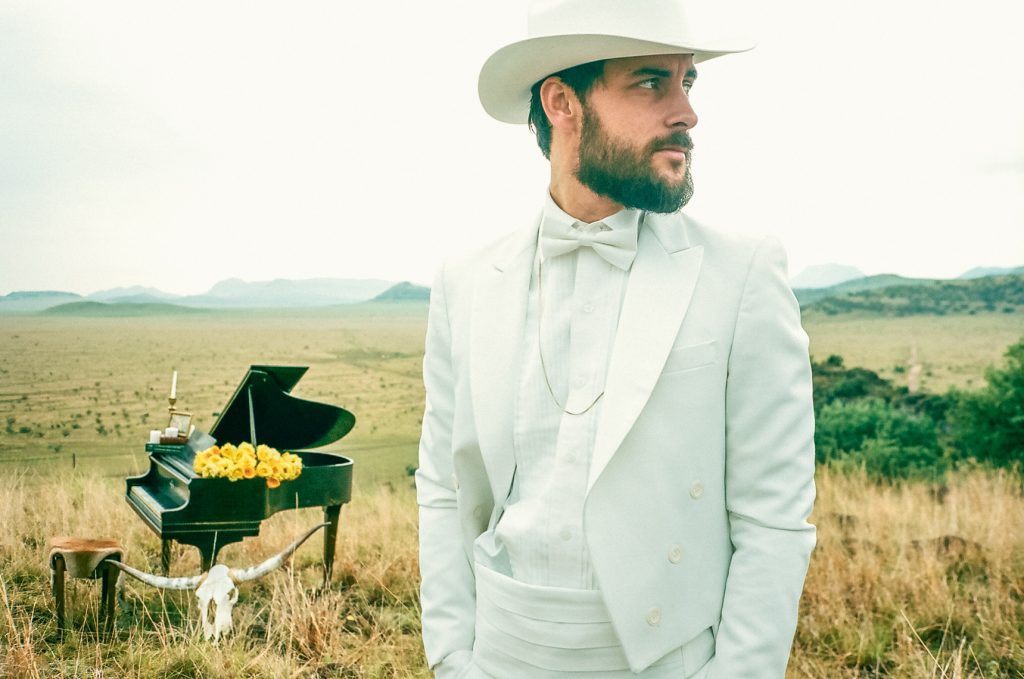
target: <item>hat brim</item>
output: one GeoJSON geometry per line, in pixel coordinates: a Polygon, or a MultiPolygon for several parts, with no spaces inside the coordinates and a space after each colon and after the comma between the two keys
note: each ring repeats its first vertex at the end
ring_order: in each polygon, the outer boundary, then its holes
{"type": "Polygon", "coordinates": [[[516,124],[525,124],[528,118],[531,88],[537,81],[559,71],[578,65],[604,59],[671,54],[693,54],[695,63],[728,54],[746,51],[754,47],[753,42],[737,40],[723,41],[710,44],[670,44],[612,35],[576,34],[537,37],[515,42],[496,51],[483,65],[478,79],[478,94],[485,111],[499,121],[516,124]]]}

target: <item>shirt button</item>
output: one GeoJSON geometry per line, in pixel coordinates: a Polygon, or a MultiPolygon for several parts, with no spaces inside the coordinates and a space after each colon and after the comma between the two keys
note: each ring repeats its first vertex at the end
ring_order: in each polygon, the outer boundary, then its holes
{"type": "Polygon", "coordinates": [[[691,486],[689,493],[693,499],[698,499],[703,496],[704,490],[704,485],[699,481],[695,481],[691,486]]]}
{"type": "Polygon", "coordinates": [[[454,474],[452,474],[451,479],[453,487],[457,490],[459,489],[459,482],[457,476],[454,474]]]}
{"type": "Polygon", "coordinates": [[[582,309],[584,313],[589,314],[593,312],[594,311],[594,307],[591,303],[587,303],[583,305],[582,309]]]}
{"type": "Polygon", "coordinates": [[[565,541],[570,541],[572,537],[572,532],[567,528],[563,528],[560,534],[562,539],[565,541]]]}
{"type": "Polygon", "coordinates": [[[646,616],[646,622],[651,626],[656,626],[660,624],[661,620],[661,613],[660,608],[656,607],[652,607],[648,612],[646,616]]]}
{"type": "Polygon", "coordinates": [[[682,549],[677,545],[671,548],[668,554],[668,558],[671,563],[677,564],[681,561],[682,557],[682,549]]]}

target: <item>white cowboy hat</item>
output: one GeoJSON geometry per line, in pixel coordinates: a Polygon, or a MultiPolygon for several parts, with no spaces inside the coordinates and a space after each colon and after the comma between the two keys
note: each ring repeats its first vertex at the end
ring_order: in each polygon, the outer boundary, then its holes
{"type": "Polygon", "coordinates": [[[534,0],[531,4],[528,19],[528,38],[502,47],[489,57],[481,69],[478,84],[479,97],[487,113],[501,122],[527,123],[531,87],[539,80],[569,67],[604,59],[663,54],[693,54],[696,62],[731,53],[746,51],[754,46],[750,40],[716,39],[699,33],[685,15],[685,0],[534,0]]]}

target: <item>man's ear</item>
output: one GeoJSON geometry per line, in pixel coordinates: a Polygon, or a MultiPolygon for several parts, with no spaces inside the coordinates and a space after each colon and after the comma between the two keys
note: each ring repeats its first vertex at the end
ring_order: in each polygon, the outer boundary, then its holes
{"type": "Polygon", "coordinates": [[[559,78],[554,76],[547,78],[540,86],[540,100],[544,111],[553,129],[560,130],[564,132],[571,132],[581,125],[582,117],[582,105],[574,91],[559,78]]]}

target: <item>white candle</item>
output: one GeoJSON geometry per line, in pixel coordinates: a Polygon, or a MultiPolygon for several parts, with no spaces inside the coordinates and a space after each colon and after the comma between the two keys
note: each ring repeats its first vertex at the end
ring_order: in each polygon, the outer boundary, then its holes
{"type": "Polygon", "coordinates": [[[178,428],[176,427],[166,427],[164,434],[167,437],[174,438],[179,435],[178,428]]]}
{"type": "Polygon", "coordinates": [[[160,443],[160,438],[161,434],[160,430],[151,430],[150,432],[149,443],[156,444],[160,443]]]}
{"type": "Polygon", "coordinates": [[[172,398],[176,398],[176,388],[177,372],[175,369],[172,373],[172,381],[170,397],[172,398]]]}

